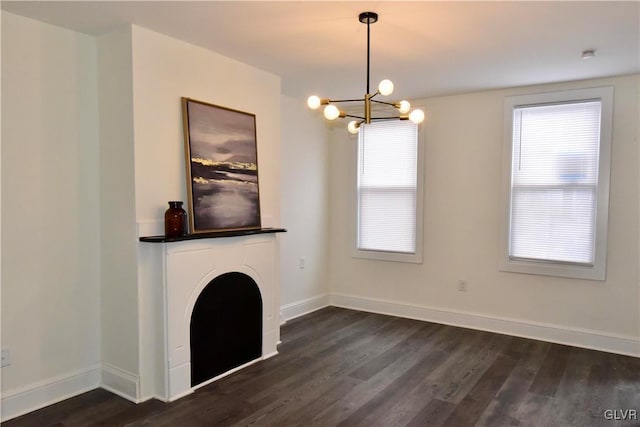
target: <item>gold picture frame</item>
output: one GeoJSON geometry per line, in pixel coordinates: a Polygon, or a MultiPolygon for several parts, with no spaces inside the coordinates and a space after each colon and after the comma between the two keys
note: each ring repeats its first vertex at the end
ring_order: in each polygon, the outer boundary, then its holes
{"type": "Polygon", "coordinates": [[[188,200],[189,227],[190,233],[208,233],[220,231],[261,229],[261,225],[258,174],[256,118],[253,114],[188,98],[182,97],[182,106],[188,200]]]}

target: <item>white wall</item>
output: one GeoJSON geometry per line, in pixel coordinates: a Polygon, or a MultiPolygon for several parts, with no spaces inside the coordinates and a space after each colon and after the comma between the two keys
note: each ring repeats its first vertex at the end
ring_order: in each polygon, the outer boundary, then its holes
{"type": "Polygon", "coordinates": [[[153,339],[160,333],[154,308],[139,305],[158,283],[161,265],[141,266],[140,261],[154,259],[153,249],[146,250],[136,239],[150,231],[160,233],[167,200],[186,199],[180,96],[188,96],[256,114],[262,217],[264,226],[280,226],[280,78],[223,56],[138,27],[124,27],[96,39],[3,12],[3,120],[13,123],[3,129],[3,217],[17,226],[2,236],[3,255],[12,268],[3,270],[3,344],[11,349],[13,365],[4,369],[3,406],[5,418],[98,385],[102,375],[102,385],[135,401],[152,397],[156,386],[153,339]],[[44,384],[46,391],[34,397],[23,391],[44,384]],[[62,381],[62,387],[49,387],[62,381]]]}
{"type": "Polygon", "coordinates": [[[282,224],[289,231],[281,236],[281,254],[280,258],[283,314],[287,319],[326,305],[328,301],[328,221],[330,208],[328,190],[328,133],[323,118],[306,108],[305,100],[282,96],[282,137],[281,206],[282,224]],[[300,268],[300,258],[304,258],[304,269],[300,268]]]}
{"type": "Polygon", "coordinates": [[[49,401],[52,391],[64,393],[71,381],[80,388],[97,386],[99,379],[97,364],[100,359],[99,308],[99,224],[98,163],[96,49],[93,38],[2,11],[2,217],[3,221],[2,248],[2,346],[11,349],[11,365],[2,369],[2,393],[3,417],[10,417],[29,409],[22,406],[25,401],[49,401]]]}
{"type": "Polygon", "coordinates": [[[137,252],[135,210],[134,158],[133,137],[133,97],[131,28],[125,27],[97,38],[98,62],[100,161],[100,178],[99,189],[101,208],[101,331],[102,384],[115,391],[137,393],[136,376],[138,372],[138,326],[137,252]],[[135,379],[123,386],[121,376],[135,379]]]}
{"type": "Polygon", "coordinates": [[[213,52],[143,28],[133,26],[133,49],[134,83],[136,215],[139,223],[162,222],[164,212],[168,207],[168,200],[187,200],[182,122],[181,97],[183,96],[255,114],[256,118],[261,213],[263,226],[279,225],[280,193],[279,185],[280,163],[280,78],[274,75],[213,52]]]}
{"type": "MultiPolygon", "coordinates": [[[[135,155],[135,215],[141,235],[163,234],[163,215],[169,200],[187,201],[181,103],[182,96],[255,114],[258,152],[259,183],[262,227],[280,226],[280,189],[281,155],[280,77],[215,53],[134,25],[132,29],[134,143],[135,155]]],[[[145,399],[159,393],[164,384],[154,356],[159,351],[154,345],[162,336],[158,327],[161,323],[159,311],[141,304],[139,308],[140,342],[139,364],[140,390],[137,399],[145,399]]],[[[139,276],[138,290],[141,302],[151,300],[161,281],[162,266],[153,252],[158,250],[158,245],[138,243],[139,276]]]]}
{"type": "Polygon", "coordinates": [[[333,302],[338,304],[541,338],[622,352],[640,354],[639,230],[638,225],[639,207],[639,75],[593,81],[510,89],[427,99],[418,102],[426,106],[425,197],[424,228],[424,263],[420,265],[354,259],[350,257],[352,211],[350,201],[354,197],[352,172],[355,161],[355,144],[349,142],[346,132],[336,129],[331,135],[331,207],[330,280],[333,302]],[[615,90],[607,277],[605,282],[537,276],[498,271],[503,134],[503,103],[505,96],[569,88],[601,86],[614,84],[615,90]],[[457,292],[458,279],[468,280],[469,292],[457,292]]]}

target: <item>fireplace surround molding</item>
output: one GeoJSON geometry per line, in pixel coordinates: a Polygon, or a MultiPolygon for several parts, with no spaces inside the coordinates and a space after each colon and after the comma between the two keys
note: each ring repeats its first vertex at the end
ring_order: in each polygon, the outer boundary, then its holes
{"type": "Polygon", "coordinates": [[[255,234],[176,241],[157,241],[153,243],[141,243],[141,249],[148,252],[144,259],[150,265],[144,266],[150,280],[161,277],[160,283],[148,283],[147,292],[141,292],[141,306],[155,307],[146,332],[147,353],[153,356],[152,369],[141,368],[141,381],[152,386],[150,392],[159,400],[172,401],[189,394],[198,388],[256,362],[276,355],[280,336],[278,250],[277,233],[270,232],[255,234]],[[192,387],[191,382],[190,323],[194,307],[202,291],[216,278],[224,273],[241,273],[251,278],[258,287],[262,301],[262,355],[257,359],[244,364],[202,383],[192,387]],[[145,380],[145,372],[153,377],[145,380]]]}

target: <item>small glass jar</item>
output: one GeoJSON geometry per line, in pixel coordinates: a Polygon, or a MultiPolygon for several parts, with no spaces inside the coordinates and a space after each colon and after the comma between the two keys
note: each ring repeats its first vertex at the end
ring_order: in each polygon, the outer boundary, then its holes
{"type": "Polygon", "coordinates": [[[182,208],[183,202],[181,201],[168,201],[169,209],[166,210],[164,218],[165,228],[165,238],[174,238],[184,236],[187,234],[187,216],[186,211],[182,208]]]}

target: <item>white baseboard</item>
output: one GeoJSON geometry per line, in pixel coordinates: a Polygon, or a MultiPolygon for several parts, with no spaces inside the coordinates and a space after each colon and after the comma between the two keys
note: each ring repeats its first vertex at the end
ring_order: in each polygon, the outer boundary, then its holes
{"type": "Polygon", "coordinates": [[[78,370],[42,381],[38,382],[17,390],[2,393],[1,406],[2,404],[2,420],[3,422],[72,397],[100,387],[100,368],[98,364],[84,369],[78,370]]]}
{"type": "Polygon", "coordinates": [[[328,294],[323,294],[303,300],[281,306],[281,314],[284,319],[284,324],[287,321],[295,318],[329,306],[329,302],[330,298],[328,294]]]}
{"type": "Polygon", "coordinates": [[[640,357],[640,341],[637,337],[608,334],[600,331],[563,327],[549,324],[533,323],[515,319],[491,317],[480,314],[445,310],[429,307],[342,294],[330,294],[330,305],[340,307],[396,316],[498,333],[585,348],[631,356],[640,357]]]}
{"type": "Polygon", "coordinates": [[[135,403],[139,403],[143,401],[140,397],[140,383],[139,376],[104,362],[101,367],[101,387],[117,395],[135,403]]]}

